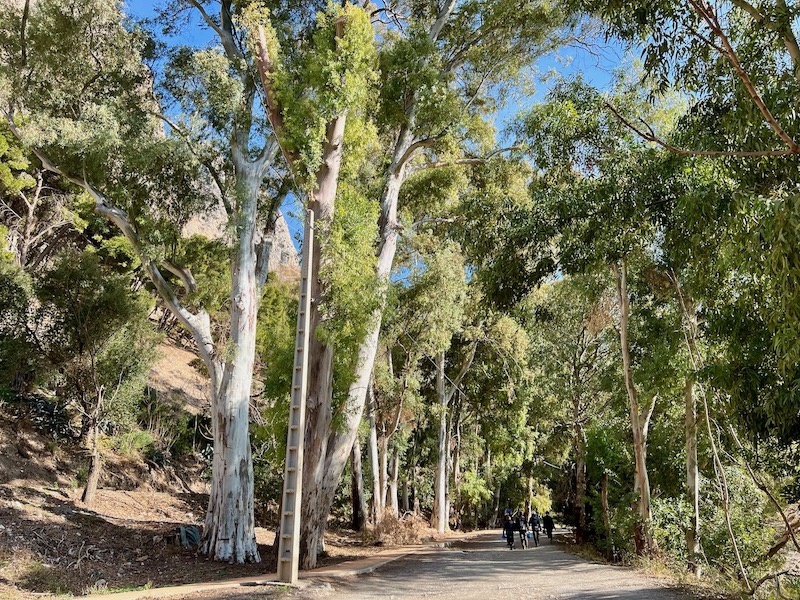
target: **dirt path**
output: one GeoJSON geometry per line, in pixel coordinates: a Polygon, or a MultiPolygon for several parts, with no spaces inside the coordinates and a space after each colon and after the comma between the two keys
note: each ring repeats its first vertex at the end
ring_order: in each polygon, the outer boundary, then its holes
{"type": "Polygon", "coordinates": [[[664,587],[663,583],[626,568],[592,563],[564,551],[545,540],[538,548],[508,550],[503,539],[494,534],[426,556],[409,556],[394,562],[372,573],[347,582],[332,582],[337,597],[352,600],[366,600],[380,597],[388,599],[488,600],[497,598],[610,600],[617,599],[679,600],[693,597],[685,593],[664,587]]]}
{"type": "MultiPolygon", "coordinates": [[[[291,591],[259,588],[231,589],[201,596],[206,600],[251,600],[277,597],[283,600],[303,600],[317,598],[331,598],[351,600],[397,599],[480,600],[521,599],[648,600],[685,600],[697,597],[685,591],[669,588],[665,583],[627,568],[592,563],[562,550],[558,544],[550,544],[546,541],[538,548],[510,551],[496,532],[446,548],[408,555],[366,574],[355,577],[318,580],[303,590],[291,591]]],[[[200,596],[184,596],[179,600],[199,600],[200,596]]]]}

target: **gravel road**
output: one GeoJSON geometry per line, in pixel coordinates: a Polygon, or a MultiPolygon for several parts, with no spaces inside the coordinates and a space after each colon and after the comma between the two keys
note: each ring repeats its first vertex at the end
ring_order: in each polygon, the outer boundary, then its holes
{"type": "Polygon", "coordinates": [[[489,534],[430,553],[410,555],[390,563],[368,574],[345,580],[329,580],[331,588],[310,590],[295,597],[332,597],[351,600],[372,600],[377,599],[498,600],[506,598],[518,600],[540,599],[633,600],[684,600],[695,597],[686,592],[668,588],[661,582],[626,568],[592,563],[559,549],[559,544],[551,544],[545,539],[538,548],[509,550],[498,534],[489,534]]]}

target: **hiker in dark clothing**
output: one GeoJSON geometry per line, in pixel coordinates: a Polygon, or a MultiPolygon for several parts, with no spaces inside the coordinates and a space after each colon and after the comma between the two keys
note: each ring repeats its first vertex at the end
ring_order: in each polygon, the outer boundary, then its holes
{"type": "Polygon", "coordinates": [[[513,550],[515,547],[515,534],[514,523],[510,515],[505,515],[505,521],[504,519],[503,529],[509,549],[513,550]]]}
{"type": "Polygon", "coordinates": [[[517,517],[517,528],[519,535],[522,549],[527,549],[528,545],[527,532],[528,532],[527,519],[523,513],[519,513],[517,517]]]}
{"type": "Polygon", "coordinates": [[[550,541],[552,542],[552,534],[554,527],[554,521],[548,510],[543,519],[543,525],[546,533],[550,541]]]}
{"type": "Polygon", "coordinates": [[[539,533],[541,530],[541,519],[535,508],[530,517],[529,522],[529,528],[532,533],[532,537],[535,547],[538,547],[539,543],[539,533]]]}

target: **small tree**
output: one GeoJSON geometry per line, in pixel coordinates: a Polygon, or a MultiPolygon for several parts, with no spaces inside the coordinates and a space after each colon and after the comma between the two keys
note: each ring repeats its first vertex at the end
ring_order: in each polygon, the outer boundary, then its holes
{"type": "Polygon", "coordinates": [[[49,363],[59,372],[59,394],[76,406],[82,417],[81,437],[88,437],[90,468],[82,499],[88,505],[93,501],[101,471],[101,459],[98,442],[101,427],[110,410],[126,412],[122,407],[134,403],[144,387],[146,376],[155,357],[156,338],[147,322],[147,305],[142,298],[132,293],[127,277],[107,272],[93,252],[87,251],[80,254],[63,256],[36,284],[36,292],[41,305],[35,314],[36,321],[46,324],[46,329],[38,333],[37,342],[45,353],[49,363]]]}

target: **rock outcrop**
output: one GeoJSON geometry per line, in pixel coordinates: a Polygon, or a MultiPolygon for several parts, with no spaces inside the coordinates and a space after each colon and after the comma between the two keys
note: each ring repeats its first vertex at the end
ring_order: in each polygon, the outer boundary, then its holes
{"type": "MultiPolygon", "coordinates": [[[[275,235],[269,261],[270,272],[274,273],[281,279],[293,281],[299,277],[299,258],[285,219],[281,213],[276,220],[275,235]]],[[[186,237],[193,235],[202,235],[210,239],[230,239],[226,230],[228,221],[224,208],[220,205],[209,211],[192,217],[184,228],[182,234],[186,237]]]]}

